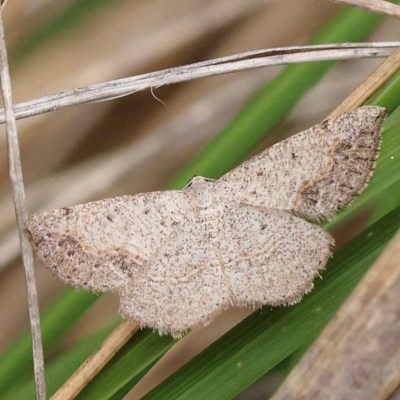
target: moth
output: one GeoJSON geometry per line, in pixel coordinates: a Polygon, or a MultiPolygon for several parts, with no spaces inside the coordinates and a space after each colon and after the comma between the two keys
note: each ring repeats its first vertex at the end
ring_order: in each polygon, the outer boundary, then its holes
{"type": "Polygon", "coordinates": [[[350,204],[356,195],[364,189],[371,176],[379,150],[381,126],[387,110],[376,106],[366,106],[325,121],[276,144],[216,180],[197,176],[182,190],[153,192],[113,198],[35,214],[29,220],[26,226],[39,259],[57,276],[67,284],[79,289],[89,289],[95,292],[116,292],[120,299],[120,312],[126,318],[147,327],[178,337],[200,324],[208,324],[218,312],[232,305],[243,307],[274,306],[294,304],[312,289],[315,276],[324,269],[334,243],[331,235],[314,223],[334,216],[337,211],[350,204]]]}

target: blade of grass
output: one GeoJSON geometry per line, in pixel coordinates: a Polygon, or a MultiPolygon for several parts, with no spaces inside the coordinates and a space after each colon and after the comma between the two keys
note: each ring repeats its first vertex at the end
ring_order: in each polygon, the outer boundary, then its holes
{"type": "Polygon", "coordinates": [[[6,133],[8,166],[9,179],[11,184],[13,202],[17,225],[21,253],[25,274],[29,319],[31,330],[32,341],[34,374],[36,385],[36,395],[38,400],[46,400],[46,388],[44,366],[44,357],[40,319],[40,315],[35,274],[33,249],[28,236],[25,226],[28,217],[24,181],[20,153],[19,141],[13,104],[11,79],[9,69],[8,54],[6,45],[4,27],[2,14],[0,9],[0,69],[1,91],[4,104],[6,133]]]}
{"type": "MultiPolygon", "coordinates": [[[[48,392],[48,396],[52,396],[58,388],[101,343],[111,332],[115,327],[115,323],[114,325],[94,334],[89,337],[82,340],[75,345],[74,348],[66,352],[54,360],[47,363],[46,368],[46,379],[48,392]]],[[[19,383],[18,387],[14,387],[4,394],[4,398],[11,400],[22,400],[35,399],[35,392],[33,379],[24,384],[19,383]]]]}
{"type": "Polygon", "coordinates": [[[369,100],[366,104],[371,104],[375,105],[378,104],[387,109],[389,114],[390,114],[399,106],[399,102],[398,95],[400,88],[400,73],[397,73],[385,86],[385,87],[369,100]]]}
{"type": "Polygon", "coordinates": [[[20,41],[10,52],[10,63],[12,66],[20,62],[29,55],[49,40],[56,40],[60,35],[65,34],[71,31],[75,25],[79,23],[86,18],[88,18],[88,14],[100,11],[101,7],[108,6],[109,2],[105,0],[76,0],[71,2],[57,15],[40,26],[34,31],[29,33],[25,39],[20,41]]]}
{"type": "MultiPolygon", "coordinates": [[[[133,338],[129,340],[124,348],[119,354],[118,360],[112,360],[100,374],[105,375],[104,386],[103,385],[104,395],[108,398],[121,399],[130,389],[154,364],[176,341],[169,336],[164,336],[160,338],[157,333],[146,330],[138,333],[133,338]],[[129,370],[132,372],[127,380],[116,393],[113,387],[113,381],[107,378],[109,370],[115,370],[124,375],[125,371],[129,370]]],[[[49,364],[46,369],[46,380],[48,384],[49,395],[52,396],[57,390],[92,353],[105,339],[116,326],[112,326],[88,338],[83,340],[72,349],[62,355],[49,364]]],[[[6,398],[10,400],[17,400],[22,399],[26,400],[35,398],[34,391],[34,382],[33,379],[21,386],[11,388],[6,394],[6,398]]],[[[91,399],[98,398],[92,393],[93,388],[90,383],[78,396],[77,399],[91,399]]]]}
{"type": "Polygon", "coordinates": [[[76,397],[94,376],[96,376],[98,373],[130,339],[134,336],[139,329],[139,325],[130,321],[125,320],[117,326],[113,332],[102,342],[100,347],[82,364],[59,390],[53,395],[52,400],[63,400],[76,398],[76,397]]]}
{"type": "MultiPolygon", "coordinates": [[[[372,72],[364,82],[355,89],[352,93],[348,95],[346,99],[330,113],[328,117],[333,117],[348,111],[354,110],[369,101],[377,92],[385,92],[386,94],[393,93],[392,91],[382,90],[383,87],[389,87],[388,83],[395,77],[400,65],[400,49],[398,48],[372,72]]],[[[375,101],[380,101],[385,104],[390,115],[392,109],[395,105],[397,100],[392,98],[386,98],[380,95],[380,99],[376,99],[375,101]]]]}
{"type": "Polygon", "coordinates": [[[390,118],[385,121],[383,125],[384,130],[388,129],[400,121],[400,117],[399,98],[398,94],[400,89],[400,73],[398,73],[389,81],[385,88],[376,94],[368,103],[374,105],[378,104],[383,106],[383,107],[387,108],[390,118]]]}
{"type": "MultiPolygon", "coordinates": [[[[323,282],[318,282],[314,291],[295,307],[298,311],[287,311],[283,309],[258,311],[244,321],[165,381],[144,398],[146,399],[169,398],[206,398],[210,396],[225,399],[231,398],[298,349],[304,350],[315,338],[381,251],[384,245],[393,235],[399,226],[400,206],[336,254],[333,260],[328,263],[328,270],[323,276],[323,282]],[[316,302],[308,303],[314,297],[316,302]],[[239,337],[245,338],[240,344],[239,337]],[[199,387],[211,389],[205,391],[199,387]]],[[[371,182],[372,189],[368,188],[365,197],[368,201],[377,200],[386,192],[386,188],[393,182],[400,181],[399,165],[395,164],[400,156],[400,124],[393,125],[384,135],[384,143],[378,165],[377,172],[371,182]]],[[[348,212],[348,216],[355,211],[352,207],[348,212]]]]}
{"type": "Polygon", "coordinates": [[[371,12],[379,13],[398,18],[400,18],[400,10],[398,6],[394,6],[387,1],[383,0],[372,0],[374,1],[368,0],[332,0],[338,3],[348,4],[356,7],[360,7],[361,9],[365,9],[371,12]]]}
{"type": "MultiPolygon", "coordinates": [[[[381,179],[377,178],[382,185],[380,192],[371,202],[375,204],[373,215],[369,220],[365,226],[370,226],[392,210],[400,204],[400,179],[391,185],[389,180],[385,185],[385,178],[381,179]]],[[[384,123],[384,129],[388,130],[396,124],[400,122],[400,108],[394,109],[397,106],[398,100],[397,92],[400,88],[400,74],[390,80],[388,84],[369,101],[368,104],[380,104],[388,109],[390,116],[384,123]]],[[[307,350],[311,343],[307,343],[276,367],[278,368],[282,365],[281,371],[283,371],[286,376],[300,359],[307,350]]],[[[393,135],[389,134],[385,134],[383,154],[385,154],[389,151],[386,149],[394,149],[393,142],[389,139],[393,139],[393,135]]],[[[360,203],[365,203],[359,208],[367,208],[368,201],[368,196],[360,198],[360,203]]],[[[383,170],[384,172],[386,168],[382,168],[381,162],[384,157],[387,159],[388,155],[385,156],[381,154],[382,156],[379,161],[378,167],[378,171],[383,170]]],[[[337,224],[337,220],[335,220],[329,224],[331,229],[337,224]]],[[[386,171],[386,177],[390,178],[392,174],[388,171],[386,171]]],[[[391,161],[395,160],[395,156],[390,156],[391,161]]],[[[351,208],[353,214],[356,208],[351,208]]],[[[398,136],[394,130],[394,137],[398,136]]],[[[377,180],[376,176],[373,180],[377,180]]],[[[338,219],[340,221],[340,216],[338,219]]]]}
{"type": "MultiPolygon", "coordinates": [[[[60,337],[76,323],[85,311],[97,300],[97,296],[93,294],[85,292],[78,292],[72,289],[68,289],[54,301],[53,301],[41,318],[42,336],[45,352],[47,351],[57,343],[60,337]]],[[[32,348],[30,332],[27,330],[17,339],[12,344],[0,357],[0,393],[4,393],[9,388],[13,386],[19,386],[32,377],[32,348]]]]}
{"type": "Polygon", "coordinates": [[[302,398],[329,398],[334,394],[335,398],[350,398],[354,400],[381,399],[388,399],[396,387],[400,386],[400,372],[399,368],[400,350],[398,343],[399,336],[400,294],[400,270],[398,266],[398,255],[400,251],[400,232],[399,230],[375,262],[308,351],[270,400],[297,400],[300,392],[302,398]]]}
{"type": "MultiPolygon", "coordinates": [[[[291,65],[285,68],[279,75],[256,94],[250,102],[246,104],[226,128],[219,133],[195,158],[192,162],[174,177],[168,185],[168,189],[181,189],[195,174],[212,178],[218,178],[232,168],[245,157],[294,106],[301,99],[304,94],[314,86],[335,63],[331,62],[319,62],[315,63],[291,65]]],[[[312,40],[311,44],[318,44],[340,42],[349,42],[362,40],[382,21],[382,17],[356,9],[346,8],[335,18],[312,40]]]]}
{"type": "Polygon", "coordinates": [[[119,399],[131,389],[154,364],[177,340],[169,336],[159,336],[158,332],[153,332],[149,330],[139,331],[132,339],[131,338],[128,342],[118,354],[97,376],[76,398],[77,400],[90,399],[119,399]],[[115,379],[118,375],[118,385],[115,384],[115,379]],[[101,381],[101,389],[99,389],[98,381],[101,381]]]}

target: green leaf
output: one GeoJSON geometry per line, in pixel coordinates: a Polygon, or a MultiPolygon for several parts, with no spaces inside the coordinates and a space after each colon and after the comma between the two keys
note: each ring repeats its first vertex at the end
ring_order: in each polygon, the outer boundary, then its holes
{"type": "Polygon", "coordinates": [[[142,377],[154,364],[177,340],[172,339],[169,335],[160,337],[158,333],[147,330],[137,332],[116,356],[107,365],[85,389],[80,393],[76,399],[80,400],[87,399],[94,399],[98,400],[115,398],[120,400],[142,377]]]}
{"type": "MultiPolygon", "coordinates": [[[[61,336],[72,327],[96,300],[98,296],[85,292],[79,292],[73,289],[67,289],[63,294],[53,301],[44,314],[41,319],[42,336],[45,352],[53,347],[58,341],[61,336]]],[[[0,393],[4,393],[9,388],[14,385],[19,386],[32,377],[33,372],[32,367],[33,363],[31,338],[30,331],[27,330],[16,340],[12,344],[0,357],[0,393]]]]}
{"type": "MultiPolygon", "coordinates": [[[[285,117],[296,104],[325,74],[336,62],[317,62],[291,65],[287,67],[272,81],[263,88],[247,103],[226,128],[219,133],[195,158],[189,165],[176,175],[168,185],[168,189],[181,189],[193,176],[198,175],[214,178],[218,178],[242,161],[246,156],[271,130],[275,125],[285,117]]],[[[382,20],[381,16],[356,9],[347,8],[330,22],[323,31],[314,38],[311,43],[316,44],[344,42],[355,42],[365,39],[382,20]]]]}
{"type": "MultiPolygon", "coordinates": [[[[96,349],[112,331],[115,327],[115,324],[106,329],[96,333],[82,340],[75,345],[74,348],[66,352],[59,357],[46,364],[45,375],[46,373],[47,393],[51,397],[56,391],[96,349]]],[[[12,389],[3,396],[8,400],[27,400],[36,398],[35,387],[34,379],[32,379],[23,385],[19,380],[18,387],[12,389]]]]}
{"type": "MultiPolygon", "coordinates": [[[[378,104],[387,109],[389,114],[393,113],[399,105],[399,101],[398,94],[400,90],[400,73],[396,73],[394,77],[392,77],[382,90],[381,90],[370,99],[366,104],[378,104]]],[[[393,120],[399,121],[397,115],[393,120]]],[[[385,124],[385,127],[388,128],[388,124],[385,124]]]]}
{"type": "Polygon", "coordinates": [[[83,23],[90,15],[100,10],[100,8],[109,5],[108,0],[75,0],[69,2],[60,13],[54,16],[54,18],[45,20],[38,28],[29,33],[26,37],[19,41],[15,47],[11,49],[9,56],[11,67],[26,60],[27,56],[37,50],[45,43],[51,40],[59,40],[63,34],[70,34],[74,27],[81,22],[83,23]]]}

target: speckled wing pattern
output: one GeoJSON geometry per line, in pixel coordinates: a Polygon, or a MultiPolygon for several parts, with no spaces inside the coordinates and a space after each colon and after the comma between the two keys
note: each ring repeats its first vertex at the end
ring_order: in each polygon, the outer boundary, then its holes
{"type": "Polygon", "coordinates": [[[323,270],[330,255],[333,240],[329,233],[317,226],[285,211],[275,209],[261,208],[239,204],[235,202],[225,202],[224,211],[220,220],[220,235],[217,246],[226,278],[232,294],[233,304],[240,306],[258,306],[266,303],[273,306],[297,303],[303,295],[312,289],[315,276],[319,271],[323,270]]]}
{"type": "Polygon", "coordinates": [[[140,323],[141,327],[150,327],[177,337],[200,324],[208,324],[217,313],[231,305],[248,306],[294,304],[313,287],[313,280],[325,266],[333,241],[329,234],[309,221],[333,216],[337,210],[347,205],[365,186],[371,175],[378,152],[380,131],[386,111],[379,107],[363,107],[357,110],[326,121],[273,146],[216,181],[196,176],[184,190],[146,193],[98,201],[53,211],[34,214],[26,225],[40,260],[66,283],[81,289],[90,289],[96,292],[117,292],[120,297],[120,311],[127,318],[140,323]]]}
{"type": "Polygon", "coordinates": [[[187,194],[181,191],[164,191],[139,194],[135,196],[124,196],[35,214],[28,220],[27,227],[37,253],[44,264],[66,283],[80,289],[90,289],[96,292],[118,292],[150,258],[153,253],[174,232],[175,227],[190,210],[190,205],[187,200],[187,194]]]}
{"type": "Polygon", "coordinates": [[[370,177],[378,154],[381,127],[387,111],[382,107],[366,106],[325,121],[276,144],[225,175],[217,181],[215,188],[220,196],[256,206],[275,208],[291,211],[315,221],[333,217],[337,211],[350,203],[357,194],[363,190],[370,177]]]}
{"type": "Polygon", "coordinates": [[[142,327],[153,327],[161,333],[171,333],[175,336],[179,336],[190,328],[200,324],[208,324],[217,313],[231,305],[246,306],[259,306],[263,304],[278,305],[295,303],[312,288],[315,274],[324,267],[329,256],[332,243],[330,235],[319,227],[284,211],[272,209],[263,209],[232,202],[219,201],[213,197],[213,203],[203,210],[189,213],[170,237],[124,288],[121,294],[121,312],[126,317],[140,322],[142,327]]]}
{"type": "MultiPolygon", "coordinates": [[[[199,215],[193,214],[180,223],[172,237],[160,247],[146,267],[141,270],[124,289],[121,296],[121,311],[124,316],[140,322],[142,327],[153,327],[161,333],[170,333],[175,336],[180,336],[190,328],[200,324],[207,324],[211,319],[213,315],[230,304],[230,293],[214,247],[213,239],[208,235],[207,228],[210,222],[210,217],[206,221],[199,215]]],[[[212,221],[216,221],[215,214],[211,212],[212,221]]]]}

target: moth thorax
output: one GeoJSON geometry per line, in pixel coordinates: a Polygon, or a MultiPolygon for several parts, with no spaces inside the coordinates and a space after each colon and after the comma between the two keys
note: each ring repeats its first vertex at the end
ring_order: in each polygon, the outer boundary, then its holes
{"type": "Polygon", "coordinates": [[[202,185],[202,187],[199,187],[195,192],[196,205],[197,207],[202,209],[209,208],[213,205],[214,201],[212,194],[211,194],[206,185],[202,185]]]}

